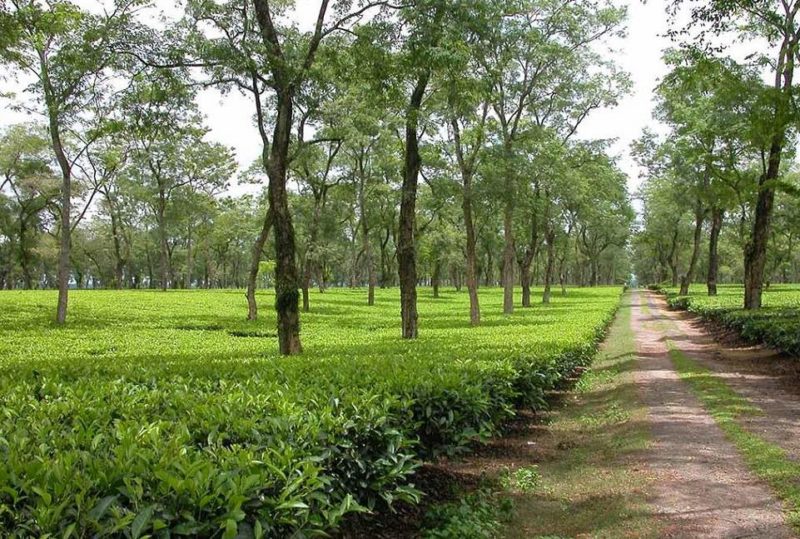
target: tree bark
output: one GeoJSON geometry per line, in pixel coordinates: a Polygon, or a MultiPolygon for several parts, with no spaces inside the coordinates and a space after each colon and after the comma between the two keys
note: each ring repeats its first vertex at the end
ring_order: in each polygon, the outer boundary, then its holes
{"type": "Polygon", "coordinates": [[[695,213],[695,227],[693,237],[693,246],[692,253],[689,264],[685,273],[681,280],[680,295],[688,295],[689,288],[694,278],[694,274],[699,256],[700,245],[705,214],[705,210],[699,205],[695,213]]]}
{"type": "Polygon", "coordinates": [[[261,230],[251,250],[251,262],[248,274],[246,297],[248,304],[248,314],[247,319],[254,321],[257,319],[257,304],[255,295],[257,286],[257,279],[261,260],[264,248],[270,232],[272,224],[272,212],[268,209],[263,222],[261,230]]]}
{"type": "Polygon", "coordinates": [[[57,277],[58,293],[56,320],[57,324],[65,324],[67,315],[70,271],[71,237],[71,195],[72,189],[71,164],[65,153],[61,137],[61,128],[58,108],[49,74],[47,62],[42,53],[40,59],[41,74],[44,90],[45,103],[48,114],[48,125],[52,146],[62,175],[60,214],[60,235],[57,277]]]}
{"type": "Polygon", "coordinates": [[[358,185],[358,201],[360,217],[360,226],[362,238],[362,251],[364,255],[364,262],[367,270],[368,290],[368,295],[367,302],[368,306],[374,306],[374,295],[377,279],[374,264],[372,248],[369,236],[370,228],[367,212],[367,172],[364,164],[366,151],[363,147],[356,159],[359,180],[358,185]]]}
{"type": "Polygon", "coordinates": [[[439,260],[435,260],[432,278],[433,298],[438,300],[439,296],[440,279],[441,269],[441,264],[439,260]]]}
{"type": "Polygon", "coordinates": [[[426,70],[417,79],[406,114],[405,153],[404,157],[403,180],[401,191],[401,204],[399,220],[399,232],[397,252],[401,299],[402,337],[408,339],[415,339],[418,335],[417,291],[417,276],[415,244],[416,206],[418,179],[421,166],[421,157],[419,152],[418,125],[422,102],[430,77],[430,71],[426,70]]]}
{"type": "Polygon", "coordinates": [[[751,237],[746,247],[745,254],[745,289],[744,308],[749,310],[758,309],[762,306],[762,286],[764,279],[773,205],[775,196],[774,180],[778,179],[783,142],[783,135],[772,143],[769,155],[769,164],[766,172],[759,180],[759,191],[755,209],[751,237]]]}
{"type": "Polygon", "coordinates": [[[709,257],[707,279],[708,296],[717,296],[717,285],[719,262],[719,254],[718,252],[719,238],[723,223],[724,217],[724,210],[715,206],[711,213],[711,226],[709,244],[709,257]]]}
{"type": "Polygon", "coordinates": [[[170,271],[169,266],[169,249],[167,241],[166,226],[165,220],[166,204],[166,195],[164,189],[160,187],[157,213],[160,250],[159,254],[160,258],[160,286],[162,291],[166,291],[168,286],[169,276],[170,271]]]}
{"type": "Polygon", "coordinates": [[[504,314],[512,314],[514,310],[513,297],[515,280],[514,275],[515,257],[513,223],[513,217],[514,203],[510,196],[504,207],[504,221],[503,219],[504,233],[503,268],[502,274],[503,288],[503,310],[504,314]]]}
{"type": "Polygon", "coordinates": [[[191,289],[192,283],[193,269],[194,261],[193,257],[192,234],[192,228],[190,223],[187,232],[187,265],[185,277],[184,286],[187,289],[191,289]]]}
{"type": "Polygon", "coordinates": [[[551,297],[551,287],[553,279],[553,274],[555,263],[555,230],[549,225],[545,234],[545,238],[547,247],[547,256],[544,280],[544,290],[542,300],[543,304],[549,304],[551,297]]]}
{"type": "Polygon", "coordinates": [[[293,92],[283,89],[277,92],[278,104],[269,158],[265,164],[269,181],[269,199],[273,220],[276,259],[275,300],[279,346],[280,353],[284,355],[292,355],[301,353],[298,278],[295,239],[286,186],[289,148],[293,109],[293,92]]]}

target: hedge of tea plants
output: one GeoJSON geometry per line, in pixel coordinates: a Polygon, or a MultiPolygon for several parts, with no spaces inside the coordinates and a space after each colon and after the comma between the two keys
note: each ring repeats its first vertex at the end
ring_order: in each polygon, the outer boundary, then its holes
{"type": "Polygon", "coordinates": [[[691,311],[706,320],[711,321],[736,332],[749,342],[768,345],[794,356],[800,357],[800,285],[773,285],[763,293],[763,306],[761,310],[747,311],[742,308],[744,290],[741,286],[720,286],[717,297],[709,297],[701,286],[691,287],[689,296],[680,296],[676,289],[664,289],[669,304],[672,308],[691,311]]]}
{"type": "Polygon", "coordinates": [[[71,297],[70,323],[61,329],[50,322],[56,295],[49,292],[0,292],[0,535],[26,537],[262,537],[315,536],[334,529],[343,515],[402,500],[414,502],[423,494],[413,487],[414,470],[427,458],[466,451],[475,442],[497,433],[519,406],[543,407],[545,394],[576,368],[589,362],[620,298],[619,288],[579,289],[549,305],[520,310],[511,317],[501,316],[502,292],[482,290],[483,326],[469,328],[467,294],[447,293],[435,300],[421,291],[421,338],[412,342],[399,339],[398,291],[380,291],[375,308],[365,306],[365,292],[335,290],[312,296],[312,312],[303,316],[304,355],[291,358],[278,357],[270,294],[261,296],[262,320],[246,323],[242,291],[76,291],[71,297]]]}

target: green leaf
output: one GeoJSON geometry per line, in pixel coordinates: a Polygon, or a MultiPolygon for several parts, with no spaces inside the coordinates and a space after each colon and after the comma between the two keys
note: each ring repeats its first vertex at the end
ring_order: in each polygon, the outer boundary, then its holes
{"type": "Polygon", "coordinates": [[[154,511],[154,506],[150,505],[138,514],[132,523],[131,528],[131,535],[133,539],[138,539],[141,535],[148,523],[154,511]]]}

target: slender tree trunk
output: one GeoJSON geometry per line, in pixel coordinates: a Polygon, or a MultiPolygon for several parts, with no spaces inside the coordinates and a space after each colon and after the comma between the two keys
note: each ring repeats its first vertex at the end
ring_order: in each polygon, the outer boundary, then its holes
{"type": "Polygon", "coordinates": [[[764,280],[771,223],[772,211],[774,203],[775,189],[772,185],[774,180],[778,179],[783,141],[783,137],[776,138],[770,149],[768,170],[759,181],[759,191],[755,209],[750,241],[747,243],[745,258],[745,292],[744,309],[760,309],[762,302],[762,285],[764,280]]]}
{"type": "Polygon", "coordinates": [[[693,237],[693,247],[690,262],[684,275],[681,280],[680,295],[688,295],[689,288],[694,278],[694,274],[699,255],[705,212],[702,208],[698,207],[695,213],[695,227],[693,237]]]}
{"type": "Polygon", "coordinates": [[[158,230],[160,246],[160,285],[162,291],[166,291],[168,286],[169,276],[169,249],[167,239],[165,218],[166,204],[166,195],[163,189],[160,189],[159,196],[157,216],[158,222],[158,230]]]}
{"type": "Polygon", "coordinates": [[[187,265],[185,277],[184,287],[187,289],[191,289],[192,284],[193,270],[194,261],[193,256],[192,231],[191,225],[189,225],[187,232],[187,265]]]}
{"type": "Polygon", "coordinates": [[[71,237],[71,195],[72,189],[71,164],[65,153],[61,138],[61,127],[58,115],[58,109],[49,75],[46,59],[42,55],[40,57],[46,107],[48,112],[49,130],[53,149],[61,171],[62,179],[61,188],[59,253],[57,274],[58,294],[56,320],[57,324],[65,324],[67,315],[70,271],[71,237]]]}
{"type": "Polygon", "coordinates": [[[547,256],[544,280],[544,289],[542,301],[545,304],[549,304],[551,297],[551,286],[553,279],[553,275],[555,263],[555,229],[554,231],[548,223],[548,229],[546,232],[547,256]]]}
{"type": "Polygon", "coordinates": [[[253,321],[257,319],[257,304],[255,295],[257,286],[257,279],[261,260],[266,242],[268,238],[272,224],[272,212],[268,209],[263,222],[261,230],[253,245],[251,252],[251,261],[248,275],[246,296],[248,304],[248,315],[247,319],[253,321]]]}
{"type": "Polygon", "coordinates": [[[372,248],[369,235],[370,229],[370,225],[367,212],[367,173],[365,169],[365,156],[366,150],[363,150],[357,157],[357,165],[359,174],[358,193],[358,200],[360,216],[360,225],[362,237],[362,250],[364,254],[364,258],[367,271],[368,289],[368,295],[367,302],[369,306],[373,306],[375,301],[374,297],[374,293],[377,280],[374,264],[372,248]]]}
{"type": "Polygon", "coordinates": [[[721,232],[724,219],[724,210],[720,208],[714,207],[711,213],[711,226],[709,244],[709,256],[707,282],[708,296],[717,296],[717,285],[719,262],[719,256],[718,249],[720,232],[721,232]]]}
{"type": "MultiPolygon", "coordinates": [[[[470,322],[472,326],[480,326],[480,311],[479,300],[477,291],[478,285],[477,255],[476,251],[477,243],[473,214],[472,199],[472,182],[477,153],[466,159],[461,142],[461,129],[458,121],[455,117],[450,120],[456,148],[456,153],[462,177],[462,211],[464,220],[466,239],[465,253],[466,271],[466,284],[470,301],[470,322]]],[[[484,108],[484,121],[486,113],[484,108]]]]}
{"type": "Polygon", "coordinates": [[[417,275],[415,245],[416,205],[418,178],[421,166],[421,157],[419,152],[418,125],[422,101],[430,78],[430,71],[425,71],[417,80],[406,114],[405,150],[399,226],[399,232],[397,252],[401,298],[402,337],[408,339],[418,338],[417,288],[417,275]]]}
{"type": "Polygon", "coordinates": [[[441,270],[441,264],[438,259],[434,264],[432,279],[433,297],[437,300],[439,297],[440,278],[441,270]]]}
{"type": "Polygon", "coordinates": [[[303,312],[310,312],[310,305],[309,290],[311,278],[311,272],[307,269],[305,269],[304,274],[302,285],[302,292],[303,312]]]}
{"type": "Polygon", "coordinates": [[[515,257],[513,225],[513,217],[514,203],[510,198],[505,204],[503,217],[504,235],[503,266],[502,274],[503,288],[503,310],[504,314],[512,314],[514,310],[513,298],[515,279],[514,273],[515,257]]]}
{"type": "Polygon", "coordinates": [[[293,96],[291,92],[280,90],[277,97],[278,104],[269,158],[266,163],[267,172],[269,179],[269,202],[273,217],[276,257],[276,277],[275,281],[277,322],[279,346],[280,353],[284,355],[294,355],[302,352],[300,337],[299,288],[294,230],[288,202],[288,195],[286,187],[288,158],[293,109],[293,96]]]}
{"type": "Polygon", "coordinates": [[[478,294],[477,260],[476,245],[477,241],[472,213],[472,203],[471,176],[464,178],[464,186],[462,206],[466,232],[466,282],[470,303],[470,322],[472,326],[476,326],[480,325],[480,308],[478,294]]]}
{"type": "Polygon", "coordinates": [[[114,249],[115,265],[114,283],[116,289],[122,289],[124,285],[124,270],[126,263],[126,261],[122,255],[121,241],[119,235],[119,226],[115,211],[113,207],[110,207],[110,212],[112,232],[112,237],[114,249]]]}

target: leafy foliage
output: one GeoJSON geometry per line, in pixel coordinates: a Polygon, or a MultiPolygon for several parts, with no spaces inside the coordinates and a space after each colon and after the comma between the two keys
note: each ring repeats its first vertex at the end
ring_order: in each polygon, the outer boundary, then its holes
{"type": "MultiPolygon", "coordinates": [[[[439,301],[422,304],[426,333],[418,342],[401,341],[396,334],[397,291],[378,291],[375,308],[362,305],[360,291],[329,291],[314,298],[318,306],[306,319],[309,337],[305,356],[288,359],[265,351],[264,340],[276,338],[241,320],[239,291],[120,292],[76,291],[73,298],[75,321],[69,328],[53,328],[47,307],[54,292],[7,292],[0,295],[0,433],[0,531],[17,536],[83,534],[141,536],[265,536],[314,535],[334,527],[343,514],[401,500],[417,500],[412,474],[423,458],[466,451],[471,444],[496,433],[519,405],[543,407],[543,395],[578,365],[587,364],[620,296],[615,287],[579,291],[511,318],[487,314],[483,328],[470,328],[463,314],[466,296],[444,290],[439,301]]],[[[485,291],[483,301],[495,312],[499,311],[500,293],[485,291]]],[[[263,294],[258,300],[269,305],[273,295],[263,294]]]]}
{"type": "Polygon", "coordinates": [[[739,308],[743,292],[741,286],[725,286],[720,288],[720,295],[713,297],[707,297],[696,294],[697,290],[691,291],[689,296],[678,296],[673,289],[667,289],[668,301],[672,308],[687,310],[736,332],[749,342],[767,344],[794,356],[800,357],[800,289],[795,285],[774,285],[764,293],[764,307],[757,311],[750,311],[739,308]]]}

